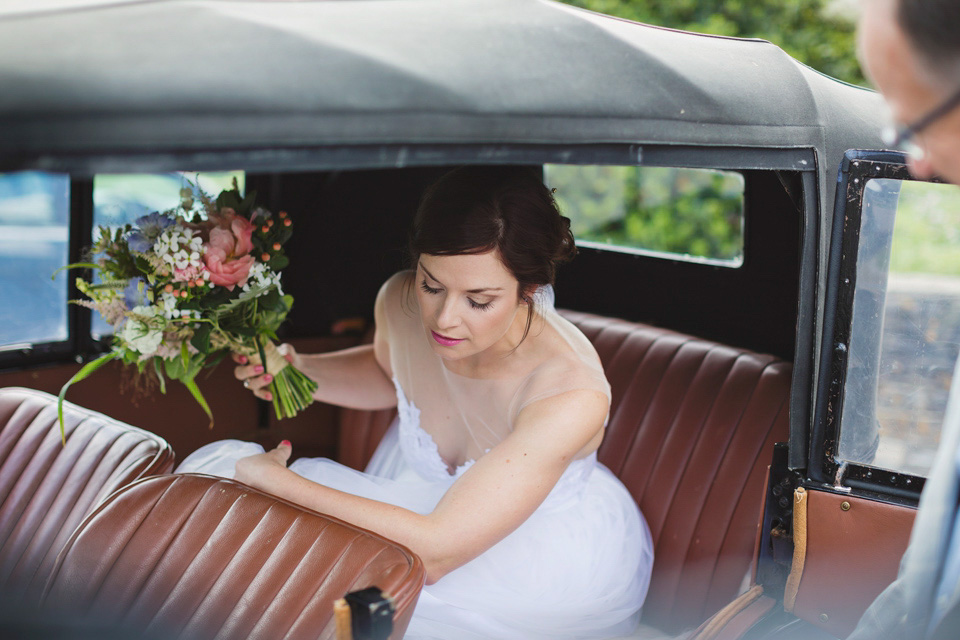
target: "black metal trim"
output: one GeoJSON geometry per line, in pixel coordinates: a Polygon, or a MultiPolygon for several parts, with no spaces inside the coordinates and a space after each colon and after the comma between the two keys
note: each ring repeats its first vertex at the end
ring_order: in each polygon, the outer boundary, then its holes
{"type": "MultiPolygon", "coordinates": [[[[842,412],[853,315],[853,299],[856,286],[862,204],[866,184],[870,179],[883,178],[913,180],[908,171],[904,154],[899,152],[850,150],[846,153],[840,169],[828,263],[828,273],[824,312],[824,325],[814,418],[810,435],[808,476],[811,482],[832,486],[839,467],[836,455],[842,412]]],[[[922,477],[850,463],[847,468],[842,483],[848,487],[879,494],[884,499],[896,497],[915,505],[925,481],[922,477]]]]}
{"type": "MultiPolygon", "coordinates": [[[[70,263],[83,262],[84,254],[91,241],[94,216],[93,195],[93,179],[72,179],[70,186],[70,210],[69,259],[70,263]]],[[[68,334],[73,353],[77,355],[79,359],[89,355],[94,351],[93,340],[91,334],[91,311],[79,305],[68,304],[68,334]]],[[[89,279],[92,273],[88,268],[81,271],[70,271],[68,278],[68,300],[77,300],[83,297],[75,285],[76,277],[80,276],[89,279]]]]}
{"type": "Polygon", "coordinates": [[[791,385],[789,457],[788,463],[789,469],[802,469],[808,466],[808,434],[806,428],[810,423],[811,407],[814,396],[813,390],[816,336],[816,312],[819,288],[819,248],[820,228],[819,203],[820,196],[816,173],[803,173],[802,177],[803,193],[803,228],[801,232],[801,267],[797,315],[797,330],[794,353],[793,374],[791,385]]]}
{"type": "Polygon", "coordinates": [[[100,173],[158,172],[180,170],[199,171],[239,169],[254,173],[413,167],[467,164],[597,164],[679,166],[694,168],[743,169],[774,169],[798,171],[815,171],[815,151],[809,147],[770,148],[766,147],[677,145],[626,143],[516,144],[475,144],[425,144],[335,145],[320,147],[248,149],[225,149],[163,153],[118,153],[107,151],[97,154],[72,155],[68,154],[0,160],[0,171],[37,169],[90,176],[100,173]]]}

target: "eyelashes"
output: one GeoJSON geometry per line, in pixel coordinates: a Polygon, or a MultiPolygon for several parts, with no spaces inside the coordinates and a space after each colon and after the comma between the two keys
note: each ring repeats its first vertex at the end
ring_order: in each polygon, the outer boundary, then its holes
{"type": "MultiPolygon", "coordinates": [[[[492,307],[492,301],[484,303],[479,303],[469,298],[468,299],[471,308],[481,311],[486,311],[492,307]]],[[[425,279],[420,282],[420,288],[426,293],[432,295],[436,295],[443,291],[439,288],[435,288],[428,286],[425,279]]]]}
{"type": "Polygon", "coordinates": [[[425,279],[421,283],[421,289],[425,292],[429,294],[434,295],[439,294],[441,290],[438,288],[433,288],[427,285],[425,279]]]}

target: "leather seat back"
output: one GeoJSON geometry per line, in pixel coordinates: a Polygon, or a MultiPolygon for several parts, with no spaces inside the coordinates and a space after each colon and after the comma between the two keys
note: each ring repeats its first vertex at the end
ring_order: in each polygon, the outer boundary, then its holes
{"type": "Polygon", "coordinates": [[[159,638],[286,639],[330,638],[334,637],[333,602],[349,592],[376,585],[395,599],[396,606],[393,639],[402,637],[426,577],[421,559],[400,545],[352,525],[299,507],[231,480],[192,474],[177,474],[144,479],[114,494],[89,516],[68,541],[53,572],[43,599],[43,607],[71,619],[88,617],[102,624],[116,623],[133,632],[159,638]]]}
{"type": "MultiPolygon", "coordinates": [[[[580,328],[597,349],[612,387],[611,414],[598,458],[622,480],[639,505],[650,526],[655,546],[655,561],[643,617],[645,623],[673,634],[698,625],[736,597],[753,559],[767,467],[772,459],[773,443],[788,439],[788,404],[792,365],[772,356],[758,354],[647,325],[565,310],[560,313],[580,328]]],[[[396,411],[342,411],[339,458],[362,470],[396,411]]]]}
{"type": "Polygon", "coordinates": [[[697,625],[736,597],[753,559],[767,468],[771,461],[774,443],[788,438],[788,404],[792,365],[769,355],[761,355],[677,333],[624,321],[571,312],[564,314],[580,328],[596,347],[613,390],[611,415],[599,458],[620,478],[637,501],[650,526],[655,546],[655,564],[643,617],[645,623],[672,633],[697,625]]]}
{"type": "Polygon", "coordinates": [[[148,432],[66,402],[63,407],[65,443],[61,442],[57,411],[57,398],[46,393],[22,388],[0,388],[0,589],[5,590],[5,598],[24,598],[33,601],[38,597],[60,550],[77,525],[101,501],[116,490],[143,476],[171,472],[174,462],[174,453],[164,440],[148,432]]]}

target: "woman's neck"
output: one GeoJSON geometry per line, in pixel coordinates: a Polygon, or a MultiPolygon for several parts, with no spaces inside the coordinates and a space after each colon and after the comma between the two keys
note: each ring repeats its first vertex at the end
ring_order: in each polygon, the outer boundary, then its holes
{"type": "Polygon", "coordinates": [[[526,331],[528,314],[532,312],[530,305],[522,304],[518,308],[510,327],[501,339],[483,351],[459,360],[444,360],[443,364],[449,371],[465,377],[483,379],[491,379],[505,377],[510,377],[510,369],[520,364],[520,353],[527,344],[531,336],[523,337],[526,331]]]}

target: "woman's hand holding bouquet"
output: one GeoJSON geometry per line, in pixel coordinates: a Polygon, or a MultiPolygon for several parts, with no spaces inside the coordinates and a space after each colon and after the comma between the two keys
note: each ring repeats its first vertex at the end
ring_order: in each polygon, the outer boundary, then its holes
{"type": "Polygon", "coordinates": [[[260,358],[271,378],[269,387],[277,417],[291,417],[310,403],[317,384],[278,356],[272,341],[293,303],[292,297],[282,293],[279,271],[289,263],[281,247],[292,236],[291,221],[284,211],[275,216],[254,204],[254,193],[243,199],[235,185],[213,200],[189,188],[182,189],[180,206],[163,213],[152,213],[116,230],[101,227],[99,239],[90,250],[92,261],[70,265],[66,268],[89,268],[99,272],[99,281],[76,279],[77,288],[90,299],[74,302],[98,311],[115,330],[111,351],[84,366],[60,391],[61,403],[69,386],[89,376],[106,362],[116,359],[136,365],[140,374],[155,375],[165,393],[165,377],[183,382],[213,422],[211,411],[194,380],[202,368],[213,366],[230,352],[249,358],[260,358]]]}

